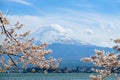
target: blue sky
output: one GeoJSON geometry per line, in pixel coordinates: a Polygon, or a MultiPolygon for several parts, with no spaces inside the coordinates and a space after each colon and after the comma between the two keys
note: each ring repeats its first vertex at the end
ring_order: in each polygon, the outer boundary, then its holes
{"type": "Polygon", "coordinates": [[[62,8],[65,8],[81,12],[85,12],[96,13],[110,15],[119,15],[120,11],[119,9],[120,5],[120,0],[1,0],[0,3],[1,7],[0,5],[2,11],[6,11],[4,10],[9,9],[14,12],[12,12],[12,14],[21,15],[29,14],[30,15],[38,15],[43,14],[44,16],[44,13],[62,13],[62,8]]]}
{"type": "Polygon", "coordinates": [[[12,19],[11,20],[11,23],[15,23],[15,21],[19,21],[18,20],[25,25],[23,32],[24,31],[31,29],[32,32],[36,31],[38,29],[43,28],[46,26],[50,26],[54,25],[57,28],[59,24],[59,29],[63,30],[67,32],[72,35],[73,38],[79,39],[88,43],[89,43],[101,46],[107,46],[109,47],[113,45],[111,41],[110,42],[110,38],[119,38],[120,36],[119,32],[120,28],[119,25],[120,27],[120,0],[0,0],[0,9],[4,15],[9,8],[10,12],[8,18],[12,19]],[[68,30],[69,28],[69,32],[68,30]]]}

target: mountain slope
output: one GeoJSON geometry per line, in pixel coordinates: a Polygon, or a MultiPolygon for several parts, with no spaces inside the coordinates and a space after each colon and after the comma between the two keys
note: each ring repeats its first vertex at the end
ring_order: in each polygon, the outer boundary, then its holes
{"type": "Polygon", "coordinates": [[[60,67],[72,67],[81,66],[85,65],[90,66],[88,63],[80,62],[80,59],[84,57],[88,57],[94,55],[95,54],[94,49],[103,50],[105,50],[105,52],[113,52],[114,51],[115,53],[115,50],[111,49],[112,48],[102,47],[90,45],[83,45],[69,44],[55,43],[50,45],[47,47],[53,50],[53,54],[52,55],[57,58],[62,58],[63,62],[62,60],[60,67]]]}
{"type": "Polygon", "coordinates": [[[49,48],[53,50],[53,52],[52,56],[53,56],[57,58],[62,58],[63,62],[62,60],[60,67],[74,67],[82,65],[87,65],[88,67],[88,64],[86,63],[80,62],[80,59],[84,57],[88,57],[94,55],[94,49],[104,50],[108,52],[109,51],[114,51],[113,49],[105,47],[101,47],[86,43],[85,42],[74,38],[72,30],[71,30],[67,28],[63,28],[62,26],[55,24],[50,25],[52,26],[48,26],[38,30],[30,35],[30,37],[35,37],[35,41],[36,40],[34,43],[38,45],[42,44],[41,43],[41,42],[45,42],[49,43],[48,49],[49,48]]]}

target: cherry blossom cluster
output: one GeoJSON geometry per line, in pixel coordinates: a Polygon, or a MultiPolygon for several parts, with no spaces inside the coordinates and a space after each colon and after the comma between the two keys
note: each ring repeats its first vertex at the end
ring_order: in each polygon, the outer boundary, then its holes
{"type": "MultiPolygon", "coordinates": [[[[88,58],[82,58],[81,60],[85,62],[91,62],[95,65],[94,66],[100,67],[97,69],[92,68],[91,70],[98,73],[98,75],[90,75],[91,80],[105,80],[110,76],[112,75],[112,71],[110,70],[114,70],[114,76],[117,77],[117,72],[120,67],[120,54],[114,54],[113,52],[109,53],[111,52],[105,53],[105,51],[97,50],[95,50],[95,55],[88,58]]],[[[120,80],[120,78],[116,79],[119,80],[120,80]]]]}
{"type": "Polygon", "coordinates": [[[39,66],[41,68],[47,68],[45,69],[52,68],[57,68],[59,66],[59,62],[62,60],[54,58],[50,56],[50,55],[52,51],[53,50],[47,49],[46,49],[48,45],[47,43],[43,43],[40,45],[36,45],[32,42],[34,42],[34,38],[28,38],[28,36],[30,33],[30,31],[25,32],[25,33],[20,34],[16,33],[23,27],[23,24],[21,24],[18,22],[17,21],[15,25],[11,25],[8,19],[7,20],[7,16],[5,17],[3,17],[3,15],[0,11],[0,70],[5,69],[9,69],[13,67],[17,67],[22,65],[23,69],[24,68],[28,66],[39,66]],[[7,59],[5,58],[8,57],[7,59]]]}

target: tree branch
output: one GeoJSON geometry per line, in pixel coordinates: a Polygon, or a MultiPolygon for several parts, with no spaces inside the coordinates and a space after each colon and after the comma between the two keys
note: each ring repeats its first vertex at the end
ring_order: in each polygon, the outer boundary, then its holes
{"type": "Polygon", "coordinates": [[[14,61],[11,56],[7,54],[8,56],[9,57],[16,67],[17,67],[16,63],[14,61]]]}

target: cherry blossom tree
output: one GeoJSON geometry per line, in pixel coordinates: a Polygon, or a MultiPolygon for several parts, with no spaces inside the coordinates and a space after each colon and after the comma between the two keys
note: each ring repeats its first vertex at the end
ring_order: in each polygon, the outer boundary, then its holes
{"type": "MultiPolygon", "coordinates": [[[[106,53],[105,51],[97,50],[95,50],[95,55],[92,56],[87,58],[82,58],[81,60],[85,62],[90,62],[94,64],[94,66],[96,66],[99,68],[97,69],[92,68],[91,70],[99,74],[95,75],[92,75],[88,76],[92,79],[90,80],[104,80],[108,79],[108,77],[113,75],[112,72],[113,71],[114,72],[114,76],[115,80],[120,80],[120,79],[117,75],[117,74],[120,69],[120,54],[119,53],[117,54],[113,53],[115,52],[110,52],[106,53]]],[[[113,40],[117,45],[116,44],[113,48],[119,51],[120,51],[120,45],[119,47],[120,41],[120,39],[115,39],[117,40],[113,40]]]]}
{"type": "Polygon", "coordinates": [[[0,70],[3,70],[3,68],[5,69],[9,69],[13,67],[18,67],[18,65],[22,65],[22,68],[24,68],[29,65],[33,66],[37,66],[41,68],[47,68],[45,69],[52,68],[57,68],[59,65],[60,59],[52,58],[54,57],[49,56],[49,58],[46,58],[46,56],[48,57],[47,55],[51,54],[52,50],[48,49],[45,48],[49,45],[47,43],[43,43],[40,45],[36,45],[32,42],[34,42],[34,38],[29,38],[28,36],[30,33],[30,31],[28,31],[24,33],[19,34],[17,33],[23,26],[23,24],[22,24],[17,21],[15,25],[13,26],[11,26],[10,22],[7,17],[8,14],[4,17],[2,13],[0,11],[0,70]],[[9,58],[6,58],[7,57],[9,58]]]}

